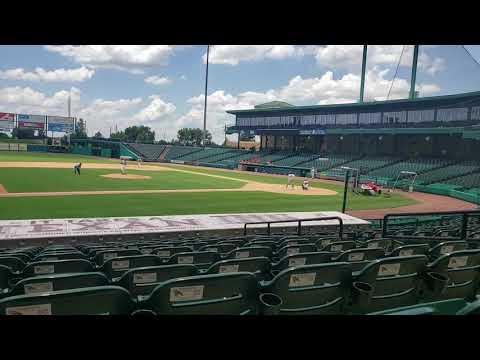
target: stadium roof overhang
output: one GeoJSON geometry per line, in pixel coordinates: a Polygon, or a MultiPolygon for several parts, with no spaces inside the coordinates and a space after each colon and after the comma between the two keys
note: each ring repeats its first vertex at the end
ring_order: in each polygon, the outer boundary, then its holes
{"type": "Polygon", "coordinates": [[[398,109],[413,109],[424,106],[447,106],[451,104],[456,104],[464,102],[476,101],[480,102],[480,91],[450,95],[417,98],[412,100],[408,99],[404,99],[355,103],[323,105],[262,108],[249,109],[245,110],[230,110],[226,112],[235,115],[253,115],[274,116],[280,114],[305,114],[318,112],[333,113],[341,112],[370,111],[394,111],[398,109]]]}

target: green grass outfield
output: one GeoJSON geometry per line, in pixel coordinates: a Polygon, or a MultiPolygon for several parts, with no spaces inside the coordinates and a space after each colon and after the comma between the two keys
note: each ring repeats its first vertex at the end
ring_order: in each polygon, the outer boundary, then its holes
{"type": "Polygon", "coordinates": [[[22,152],[0,151],[0,162],[16,162],[14,161],[23,162],[72,162],[72,163],[81,161],[93,163],[110,163],[114,162],[119,163],[119,159],[113,159],[82,155],[73,154],[55,153],[33,152],[22,152]]]}
{"type": "MultiPolygon", "coordinates": [[[[0,198],[0,220],[17,219],[88,217],[168,215],[187,214],[257,212],[339,211],[341,207],[343,188],[342,184],[320,183],[312,182],[312,186],[338,191],[336,195],[328,196],[301,196],[261,192],[231,192],[140,194],[51,196],[47,197],[22,197],[0,198]]],[[[244,184],[233,179],[251,180],[264,183],[285,184],[287,180],[283,177],[258,175],[206,169],[174,166],[178,169],[224,176],[232,178],[232,180],[171,171],[154,172],[128,170],[128,173],[135,173],[152,176],[151,180],[122,180],[101,178],[101,174],[119,172],[115,170],[82,169],[82,176],[74,176],[72,169],[50,169],[0,168],[0,182],[10,192],[75,191],[98,190],[180,189],[197,188],[238,188],[244,184]]],[[[389,208],[413,204],[416,202],[398,194],[393,194],[391,198],[380,197],[366,197],[349,193],[347,208],[351,210],[389,208]]],[[[0,161],[72,161],[96,162],[97,158],[78,155],[30,153],[14,153],[0,152],[0,161]]]]}

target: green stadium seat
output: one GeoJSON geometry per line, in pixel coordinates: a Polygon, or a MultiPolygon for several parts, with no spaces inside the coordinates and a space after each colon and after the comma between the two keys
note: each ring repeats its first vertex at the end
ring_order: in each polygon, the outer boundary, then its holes
{"type": "Polygon", "coordinates": [[[21,295],[9,297],[0,300],[0,315],[107,315],[130,314],[134,309],[134,303],[130,297],[128,291],[121,287],[115,286],[101,286],[95,287],[67,290],[62,290],[40,295],[21,295]]]}
{"type": "Polygon", "coordinates": [[[429,245],[427,244],[414,244],[412,245],[404,245],[397,247],[391,252],[386,256],[389,257],[406,256],[419,255],[425,255],[427,254],[429,249],[429,245]]]}
{"type": "Polygon", "coordinates": [[[276,248],[276,242],[271,240],[251,240],[244,245],[245,247],[252,246],[266,246],[271,248],[273,252],[276,248]]]}
{"type": "Polygon", "coordinates": [[[292,267],[307,265],[320,264],[331,262],[332,256],[333,254],[329,252],[307,252],[299,254],[289,255],[284,257],[278,262],[273,265],[273,269],[274,273],[278,273],[283,270],[292,267]]]}
{"type": "Polygon", "coordinates": [[[164,247],[157,247],[153,252],[153,254],[157,255],[158,257],[163,259],[167,259],[174,255],[178,253],[192,252],[193,251],[191,247],[183,246],[168,246],[164,247]]]}
{"type": "Polygon", "coordinates": [[[349,263],[327,263],[327,264],[309,265],[288,268],[282,271],[270,281],[264,284],[262,292],[272,293],[280,297],[283,301],[279,313],[281,315],[292,315],[301,314],[305,315],[316,314],[342,314],[350,292],[351,276],[351,268],[349,263]]]}
{"type": "Polygon", "coordinates": [[[354,277],[354,281],[356,281],[369,284],[373,289],[368,306],[360,308],[353,309],[354,312],[372,312],[404,306],[414,305],[417,302],[421,283],[421,276],[426,268],[428,258],[424,255],[415,255],[411,256],[392,257],[376,260],[367,265],[354,277]]]}
{"type": "Polygon", "coordinates": [[[135,300],[144,300],[152,291],[155,287],[164,282],[173,279],[194,276],[198,274],[197,268],[193,265],[186,264],[184,265],[168,265],[145,267],[132,269],[123,274],[116,284],[127,289],[135,300]]]}
{"type": "Polygon", "coordinates": [[[373,261],[383,257],[385,253],[383,248],[357,248],[344,251],[339,256],[332,259],[332,261],[337,262],[347,262],[351,264],[352,270],[354,273],[359,271],[363,269],[366,265],[373,261]]]}
{"type": "Polygon", "coordinates": [[[292,245],[281,248],[275,253],[274,252],[274,257],[280,259],[286,256],[308,252],[316,252],[317,250],[316,245],[312,243],[309,244],[293,245],[292,245]]]}
{"type": "Polygon", "coordinates": [[[32,257],[26,253],[18,252],[12,253],[14,252],[10,253],[0,254],[0,257],[7,257],[12,256],[19,259],[25,263],[25,264],[31,261],[32,261],[32,257]]]}
{"type": "Polygon", "coordinates": [[[280,249],[286,246],[293,246],[307,244],[311,244],[315,242],[310,239],[304,238],[297,238],[295,239],[289,238],[285,240],[284,240],[276,246],[280,249]]]}
{"type": "Polygon", "coordinates": [[[41,275],[64,273],[92,272],[94,272],[94,267],[89,261],[81,259],[75,259],[73,260],[60,260],[46,261],[32,262],[26,266],[22,273],[23,277],[31,277],[41,275]]]}
{"type": "Polygon", "coordinates": [[[212,251],[217,252],[221,254],[226,254],[237,248],[236,244],[224,243],[220,244],[216,243],[218,244],[213,244],[205,246],[199,249],[199,251],[212,251]]]}
{"type": "Polygon", "coordinates": [[[0,297],[3,297],[5,292],[7,292],[10,286],[10,280],[12,279],[13,275],[13,274],[10,268],[6,266],[2,265],[0,265],[0,297]]]}
{"type": "Polygon", "coordinates": [[[427,271],[441,274],[448,278],[448,281],[444,292],[440,294],[434,294],[425,284],[424,289],[424,297],[428,300],[438,300],[456,298],[465,298],[470,299],[474,297],[478,290],[480,278],[480,249],[462,250],[449,253],[439,257],[428,266],[427,271]]]}
{"type": "Polygon", "coordinates": [[[80,288],[100,286],[104,286],[109,284],[107,277],[103,274],[99,272],[88,272],[87,273],[57,274],[32,277],[20,280],[8,294],[8,296],[27,295],[38,295],[55,291],[66,290],[80,288]]]}
{"type": "Polygon", "coordinates": [[[141,251],[134,249],[116,249],[114,250],[103,250],[96,253],[93,259],[93,260],[97,265],[101,265],[108,260],[113,258],[126,256],[141,255],[141,251]]]}
{"type": "Polygon", "coordinates": [[[366,241],[365,244],[362,244],[362,247],[369,248],[383,248],[385,252],[386,251],[389,251],[393,244],[393,241],[390,239],[385,239],[379,238],[381,239],[376,238],[378,239],[374,239],[366,241]]]}
{"type": "Polygon", "coordinates": [[[336,253],[343,252],[348,250],[353,249],[356,247],[356,243],[353,241],[337,241],[329,244],[322,248],[317,249],[324,252],[324,251],[336,253]]]}
{"type": "Polygon", "coordinates": [[[467,249],[469,244],[465,241],[445,241],[447,242],[442,242],[434,246],[430,249],[428,253],[429,257],[433,259],[443,255],[458,251],[467,249]]]}
{"type": "Polygon", "coordinates": [[[110,281],[114,282],[118,280],[123,274],[131,269],[141,267],[158,266],[162,264],[162,259],[155,255],[134,255],[132,256],[125,256],[113,258],[106,261],[99,269],[101,271],[107,276],[110,281]]]}
{"type": "Polygon", "coordinates": [[[271,266],[270,260],[266,257],[250,257],[244,258],[230,259],[219,261],[208,268],[208,270],[204,273],[209,274],[221,274],[225,273],[248,272],[254,274],[257,280],[261,281],[266,279],[270,276],[271,266]]]}
{"type": "Polygon", "coordinates": [[[182,244],[185,246],[189,247],[193,249],[193,251],[199,251],[202,247],[210,245],[206,242],[202,241],[188,241],[182,244]]]}
{"type": "Polygon", "coordinates": [[[210,251],[197,251],[199,252],[178,253],[169,258],[167,263],[172,265],[175,264],[188,264],[195,265],[199,269],[206,269],[216,262],[221,260],[220,254],[216,252],[210,251]]]}
{"type": "Polygon", "coordinates": [[[257,281],[253,274],[249,273],[239,272],[237,273],[203,275],[169,280],[158,286],[154,289],[152,293],[145,301],[146,306],[160,315],[256,315],[258,312],[258,292],[257,281]]]}
{"type": "Polygon", "coordinates": [[[84,254],[80,252],[50,252],[46,253],[41,253],[34,258],[33,261],[46,261],[57,260],[76,259],[83,259],[88,260],[88,257],[84,254]]]}
{"type": "Polygon", "coordinates": [[[26,265],[22,260],[17,257],[13,256],[0,256],[0,265],[2,265],[6,266],[10,268],[12,272],[19,272],[23,270],[24,269],[26,265]]]}
{"type": "Polygon", "coordinates": [[[270,258],[272,255],[272,250],[270,247],[262,246],[250,246],[248,247],[241,247],[231,251],[231,252],[226,255],[226,258],[231,259],[239,259],[253,257],[265,257],[270,258]]]}
{"type": "MultiPolygon", "coordinates": [[[[469,303],[463,299],[453,299],[449,300],[446,300],[419,304],[376,312],[368,314],[366,315],[399,315],[403,316],[408,315],[457,315],[466,310],[468,312],[469,303]]],[[[474,305],[479,306],[479,303],[474,305]]]]}

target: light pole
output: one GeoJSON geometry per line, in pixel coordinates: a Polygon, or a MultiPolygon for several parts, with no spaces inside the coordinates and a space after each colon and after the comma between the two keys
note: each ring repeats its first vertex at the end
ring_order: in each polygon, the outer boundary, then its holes
{"type": "Polygon", "coordinates": [[[342,213],[345,213],[347,200],[348,186],[349,181],[350,177],[350,173],[351,171],[355,172],[356,170],[358,173],[358,169],[347,167],[342,166],[341,169],[346,170],[345,177],[344,189],[343,200],[342,209],[342,213]]]}
{"type": "Polygon", "coordinates": [[[206,141],[206,119],[207,105],[207,101],[208,81],[208,77],[209,57],[209,45],[207,45],[206,64],[206,69],[205,88],[205,93],[204,110],[204,114],[203,133],[203,146],[205,149],[206,141]]]}

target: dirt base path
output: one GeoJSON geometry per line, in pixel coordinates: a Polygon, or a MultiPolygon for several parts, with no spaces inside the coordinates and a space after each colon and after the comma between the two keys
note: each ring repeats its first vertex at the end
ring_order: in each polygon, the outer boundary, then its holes
{"type": "Polygon", "coordinates": [[[399,192],[404,196],[418,202],[418,204],[403,206],[394,208],[382,209],[363,210],[347,211],[347,214],[353,216],[368,220],[371,219],[381,219],[387,214],[411,213],[451,211],[471,210],[479,208],[476,204],[471,203],[446,196],[437,195],[417,192],[407,193],[409,192],[399,192]]]}
{"type": "Polygon", "coordinates": [[[4,188],[2,184],[0,184],[0,194],[4,194],[7,193],[6,189],[4,188]]]}

